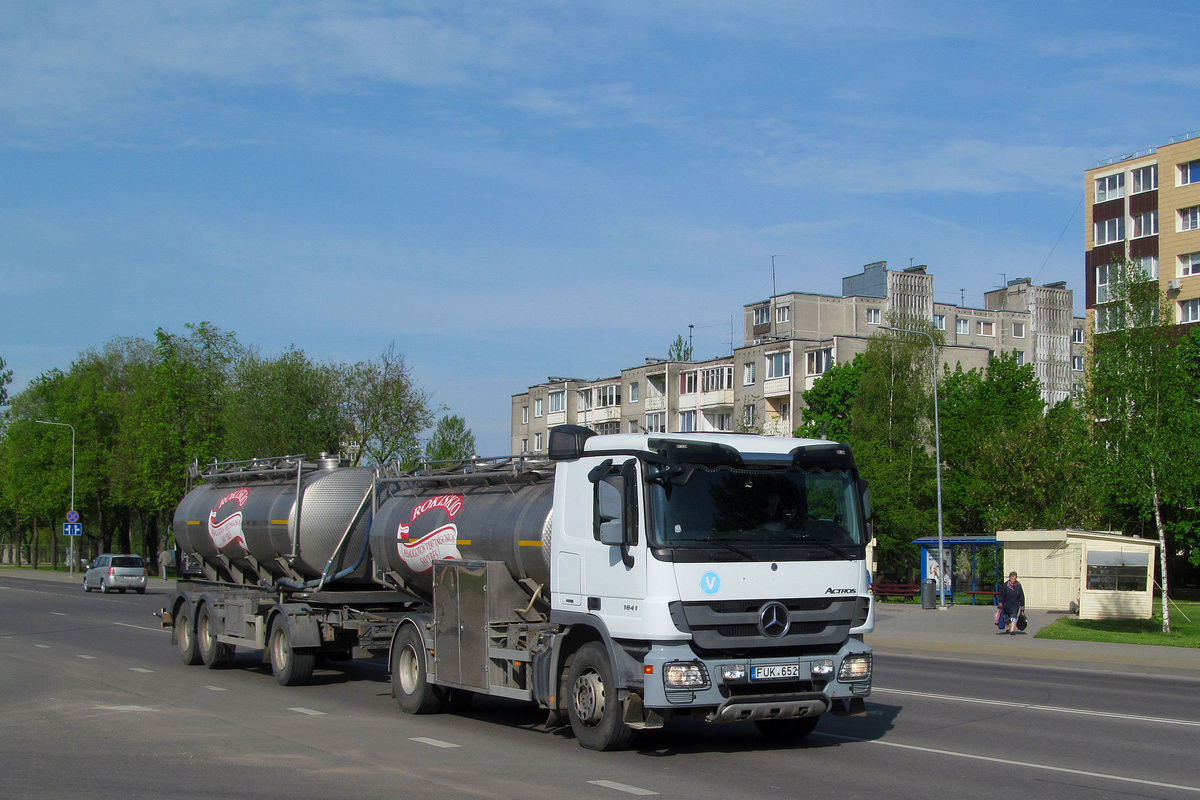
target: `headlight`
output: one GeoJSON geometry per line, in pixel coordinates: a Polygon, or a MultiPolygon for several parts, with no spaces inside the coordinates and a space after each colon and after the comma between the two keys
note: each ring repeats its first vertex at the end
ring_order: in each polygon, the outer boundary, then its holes
{"type": "Polygon", "coordinates": [[[843,660],[838,673],[838,681],[843,682],[867,681],[871,679],[872,664],[872,657],[870,653],[850,654],[843,660]]]}
{"type": "Polygon", "coordinates": [[[746,667],[742,664],[734,664],[730,665],[726,665],[722,667],[722,677],[725,682],[731,682],[740,681],[746,678],[746,667]]]}
{"type": "Polygon", "coordinates": [[[664,685],[666,689],[702,689],[709,687],[709,681],[707,673],[703,665],[698,662],[674,662],[665,665],[663,673],[664,685]]]}
{"type": "Polygon", "coordinates": [[[834,663],[832,659],[818,659],[810,662],[810,672],[812,676],[817,677],[827,676],[833,673],[834,663]]]}

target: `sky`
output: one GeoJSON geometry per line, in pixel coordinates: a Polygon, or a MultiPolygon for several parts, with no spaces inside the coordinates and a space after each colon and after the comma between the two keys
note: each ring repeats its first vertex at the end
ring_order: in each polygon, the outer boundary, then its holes
{"type": "Polygon", "coordinates": [[[600,379],[658,356],[691,327],[696,358],[721,357],[742,344],[742,305],[792,290],[840,295],[841,279],[873,261],[929,265],[938,300],[981,307],[983,293],[1015,277],[1067,282],[1083,312],[1083,172],[1100,160],[1154,146],[1200,127],[1200,63],[1195,54],[1196,4],[1167,0],[1142,9],[1123,2],[856,2],[653,0],[489,2],[132,0],[0,2],[0,355],[14,372],[10,393],[118,337],[187,332],[185,324],[207,321],[270,356],[294,345],[316,361],[354,362],[378,357],[393,344],[437,405],[466,419],[482,455],[508,454],[511,396],[553,375],[600,379]]]}

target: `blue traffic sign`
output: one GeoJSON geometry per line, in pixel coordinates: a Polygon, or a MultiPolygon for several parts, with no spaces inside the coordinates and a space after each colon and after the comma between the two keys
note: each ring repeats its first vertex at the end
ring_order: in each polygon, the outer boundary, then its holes
{"type": "Polygon", "coordinates": [[[82,524],[77,522],[74,523],[68,522],[63,524],[63,535],[68,536],[82,536],[82,524]]]}
{"type": "Polygon", "coordinates": [[[67,522],[71,523],[75,523],[79,522],[79,515],[77,511],[73,510],[69,510],[66,516],[67,522]]]}

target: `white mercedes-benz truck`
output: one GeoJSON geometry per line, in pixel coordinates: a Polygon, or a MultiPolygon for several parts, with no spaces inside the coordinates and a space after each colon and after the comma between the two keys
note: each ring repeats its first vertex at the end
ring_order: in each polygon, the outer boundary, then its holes
{"type": "Polygon", "coordinates": [[[311,676],[318,657],[388,656],[394,697],[406,713],[429,713],[462,706],[476,693],[526,700],[549,710],[549,725],[568,723],[582,746],[600,751],[624,748],[638,729],[657,728],[679,714],[712,722],[752,721],[768,737],[801,737],[812,731],[821,715],[861,713],[871,685],[872,655],[862,638],[875,624],[864,551],[870,539],[870,496],[846,445],[826,441],[714,433],[598,435],[583,427],[563,426],[550,430],[548,460],[513,457],[408,473],[340,466],[334,458],[309,462],[300,457],[213,465],[178,507],[174,523],[183,575],[162,614],[185,663],[225,667],[237,647],[260,650],[281,684],[301,683],[311,676]]]}

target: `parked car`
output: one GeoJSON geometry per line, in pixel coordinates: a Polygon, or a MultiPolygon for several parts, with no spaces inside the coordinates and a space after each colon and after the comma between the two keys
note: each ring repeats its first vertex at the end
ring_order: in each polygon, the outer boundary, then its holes
{"type": "Polygon", "coordinates": [[[123,593],[128,589],[133,589],[141,595],[145,592],[148,579],[147,567],[139,555],[124,555],[102,554],[95,559],[84,574],[82,587],[88,592],[98,588],[103,594],[115,590],[123,593]]]}

